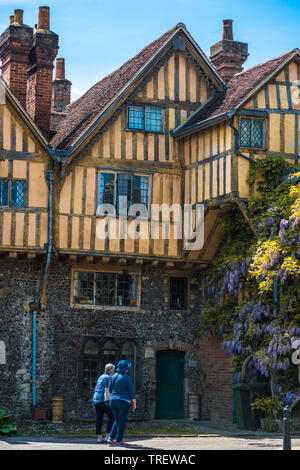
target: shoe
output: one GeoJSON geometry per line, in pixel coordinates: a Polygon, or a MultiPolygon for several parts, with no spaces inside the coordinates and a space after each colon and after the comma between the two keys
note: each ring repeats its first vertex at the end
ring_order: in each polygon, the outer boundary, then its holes
{"type": "Polygon", "coordinates": [[[105,439],[97,439],[97,443],[104,444],[107,442],[105,439]]]}
{"type": "Polygon", "coordinates": [[[109,438],[108,437],[106,442],[112,446],[116,445],[115,444],[115,443],[114,439],[109,438]]]}
{"type": "Polygon", "coordinates": [[[123,442],[123,441],[119,442],[115,442],[114,445],[114,446],[119,447],[124,447],[128,446],[128,444],[123,442]]]}

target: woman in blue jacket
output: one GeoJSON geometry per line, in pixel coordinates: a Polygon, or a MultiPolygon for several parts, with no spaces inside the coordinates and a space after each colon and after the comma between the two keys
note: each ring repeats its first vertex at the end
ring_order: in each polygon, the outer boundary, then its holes
{"type": "Polygon", "coordinates": [[[97,381],[95,388],[95,392],[93,396],[92,402],[95,406],[96,412],[96,433],[98,437],[97,443],[106,443],[114,421],[114,417],[111,410],[109,406],[109,397],[107,397],[107,392],[109,388],[111,381],[111,377],[114,373],[115,367],[113,364],[107,364],[105,367],[105,373],[100,376],[97,381]],[[108,419],[106,438],[104,439],[101,432],[103,420],[104,412],[108,415],[108,419]]]}
{"type": "Polygon", "coordinates": [[[118,364],[116,371],[112,378],[109,390],[111,392],[110,403],[110,407],[113,413],[115,420],[107,442],[114,446],[121,447],[128,445],[122,441],[130,408],[134,410],[136,409],[136,396],[131,378],[128,374],[128,372],[132,364],[126,360],[122,360],[118,364]]]}

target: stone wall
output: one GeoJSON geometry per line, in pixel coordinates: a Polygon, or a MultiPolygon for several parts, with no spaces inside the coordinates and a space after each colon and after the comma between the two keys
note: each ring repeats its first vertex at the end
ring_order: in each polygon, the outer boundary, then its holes
{"type": "MultiPolygon", "coordinates": [[[[125,311],[82,309],[70,308],[71,274],[71,265],[54,260],[49,273],[46,300],[46,309],[37,317],[37,396],[39,404],[50,408],[52,395],[62,395],[65,399],[65,418],[88,419],[94,417],[94,411],[91,405],[91,394],[85,391],[82,385],[82,349],[88,338],[95,338],[101,342],[110,337],[120,344],[127,340],[134,340],[137,346],[137,363],[136,386],[138,405],[134,418],[153,418],[155,413],[156,380],[155,355],[157,350],[170,349],[185,351],[185,367],[186,416],[188,412],[188,391],[192,390],[199,351],[199,315],[200,309],[199,282],[196,276],[191,278],[191,308],[189,312],[169,312],[168,307],[168,274],[160,270],[143,269],[142,274],[141,311],[125,311]]],[[[0,365],[0,406],[19,417],[29,417],[32,396],[31,392],[32,356],[32,314],[26,311],[29,301],[33,299],[43,265],[40,261],[27,262],[18,260],[0,264],[8,283],[4,297],[0,300],[1,322],[0,339],[6,343],[7,359],[5,365],[0,365]]]]}
{"type": "MultiPolygon", "coordinates": [[[[71,277],[71,265],[54,259],[49,274],[45,309],[37,316],[37,394],[38,404],[48,407],[48,417],[51,417],[51,398],[57,394],[65,398],[64,409],[66,419],[94,419],[94,410],[91,404],[91,392],[85,390],[83,384],[83,348],[88,339],[92,338],[102,344],[108,339],[114,339],[120,347],[127,340],[133,340],[137,345],[136,371],[137,411],[131,416],[136,419],[155,418],[156,392],[156,351],[175,350],[185,352],[184,388],[185,392],[185,416],[188,417],[188,392],[201,394],[202,417],[222,421],[232,422],[232,362],[221,349],[221,344],[215,339],[199,338],[200,300],[200,276],[191,274],[190,312],[171,312],[168,308],[168,273],[158,269],[142,269],[141,310],[137,311],[78,309],[70,307],[71,277]]],[[[44,260],[25,261],[15,260],[0,263],[5,279],[4,295],[0,300],[0,341],[5,342],[6,364],[0,364],[0,406],[19,418],[29,418],[32,399],[32,316],[27,305],[33,300],[44,265],[44,260]]]]}

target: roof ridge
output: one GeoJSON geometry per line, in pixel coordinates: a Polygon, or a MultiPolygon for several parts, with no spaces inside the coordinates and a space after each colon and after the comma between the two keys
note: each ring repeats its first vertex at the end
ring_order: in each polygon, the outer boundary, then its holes
{"type": "Polygon", "coordinates": [[[178,24],[147,45],[134,56],[123,63],[120,67],[104,77],[98,82],[91,87],[80,97],[75,101],[69,104],[65,109],[67,116],[61,123],[56,134],[50,143],[56,148],[60,148],[72,145],[72,144],[93,121],[101,111],[105,109],[122,91],[168,42],[175,34],[178,30],[184,30],[187,32],[186,26],[182,23],[178,24]]]}
{"type": "Polygon", "coordinates": [[[112,76],[118,72],[129,63],[139,56],[147,49],[166,35],[176,31],[176,29],[180,29],[180,27],[185,26],[183,23],[178,23],[177,25],[169,30],[147,45],[136,54],[132,57],[128,59],[121,65],[116,69],[111,72],[107,75],[106,75],[101,79],[93,85],[82,95],[73,102],[68,105],[65,109],[69,107],[70,107],[77,102],[93,89],[93,88],[97,86],[102,82],[112,76]]]}
{"type": "MultiPolygon", "coordinates": [[[[264,82],[285,64],[289,58],[293,58],[294,53],[300,54],[300,50],[297,48],[261,63],[233,76],[231,80],[227,84],[227,90],[216,95],[214,99],[206,103],[204,107],[192,115],[186,122],[191,126],[207,121],[221,114],[225,114],[230,112],[238,107],[256,91],[259,86],[264,84],[264,82]]],[[[178,131],[184,131],[185,127],[177,127],[178,131]]]]}
{"type": "Polygon", "coordinates": [[[238,76],[239,76],[248,72],[261,66],[263,66],[269,63],[270,62],[272,62],[284,57],[285,56],[292,55],[292,53],[298,51],[299,53],[299,49],[296,48],[288,52],[286,52],[278,56],[263,62],[260,62],[260,63],[246,69],[241,72],[236,73],[232,78],[238,76]]]}

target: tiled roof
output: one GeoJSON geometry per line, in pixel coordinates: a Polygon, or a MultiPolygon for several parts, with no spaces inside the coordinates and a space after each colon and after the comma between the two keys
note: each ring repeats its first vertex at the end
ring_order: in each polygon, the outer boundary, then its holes
{"type": "Polygon", "coordinates": [[[57,133],[51,141],[51,146],[58,149],[64,149],[70,146],[76,139],[89,125],[99,114],[135,76],[142,68],[154,55],[171,37],[183,25],[179,24],[170,30],[147,46],[133,58],[128,61],[117,70],[106,77],[96,84],[77,100],[65,108],[64,112],[68,114],[59,127],[57,133]]]}
{"type": "Polygon", "coordinates": [[[278,57],[253,67],[236,75],[227,83],[228,89],[220,93],[202,109],[194,114],[186,123],[186,126],[181,126],[180,131],[183,131],[184,129],[194,125],[199,124],[203,121],[210,119],[217,116],[234,110],[247,96],[261,82],[274,72],[290,55],[299,50],[295,49],[278,57]]]}

